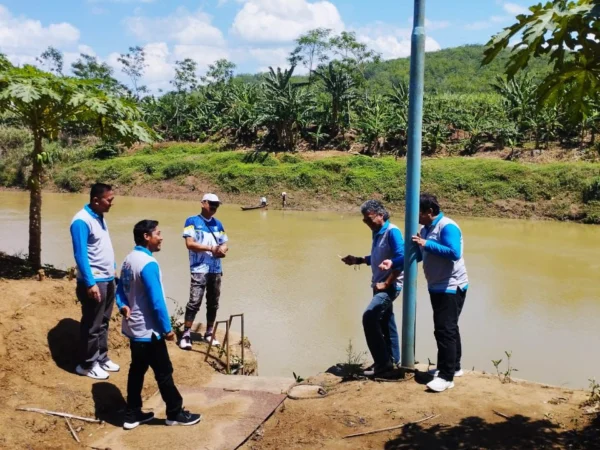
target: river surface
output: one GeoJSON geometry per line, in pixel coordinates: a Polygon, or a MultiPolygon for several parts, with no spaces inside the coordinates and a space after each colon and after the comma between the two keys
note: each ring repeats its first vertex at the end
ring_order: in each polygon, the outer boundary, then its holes
{"type": "MultiPolygon", "coordinates": [[[[495,372],[491,360],[503,358],[500,368],[505,369],[505,350],[512,351],[512,365],[517,368],[516,377],[571,387],[588,387],[588,378],[600,379],[600,257],[600,227],[563,223],[489,219],[458,218],[465,239],[465,257],[470,279],[470,287],[461,320],[464,368],[495,372]]],[[[346,358],[346,349],[350,338],[358,351],[367,351],[361,324],[362,311],[370,300],[370,269],[364,266],[356,270],[341,263],[337,255],[366,255],[370,249],[370,230],[362,223],[359,215],[335,213],[260,210],[241,212],[239,206],[224,205],[216,215],[223,223],[230,240],[230,250],[224,264],[220,319],[239,313],[245,313],[247,333],[258,356],[259,374],[289,376],[294,372],[304,377],[317,373],[346,358]]],[[[167,295],[185,307],[189,286],[189,270],[187,252],[181,235],[185,219],[199,212],[199,202],[123,197],[117,197],[107,219],[119,267],[124,257],[133,247],[132,228],[136,221],[147,218],[159,220],[164,238],[163,250],[155,255],[162,268],[167,295]]],[[[86,203],[86,196],[71,194],[44,194],[43,213],[43,261],[64,269],[74,265],[69,232],[72,216],[86,203]]],[[[8,253],[27,252],[28,195],[20,192],[0,192],[0,250],[8,253]]],[[[420,269],[418,284],[416,359],[421,362],[437,359],[431,308],[425,283],[420,269]]],[[[401,302],[400,298],[395,305],[398,327],[401,328],[401,302]]],[[[403,230],[403,217],[391,218],[403,230]]],[[[205,321],[204,303],[198,318],[205,321]]]]}

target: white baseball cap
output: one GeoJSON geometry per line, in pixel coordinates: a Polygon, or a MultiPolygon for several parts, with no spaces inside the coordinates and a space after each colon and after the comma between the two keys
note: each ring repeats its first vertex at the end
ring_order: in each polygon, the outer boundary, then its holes
{"type": "Polygon", "coordinates": [[[215,202],[221,203],[217,195],[216,194],[208,193],[203,196],[202,201],[215,202]]]}

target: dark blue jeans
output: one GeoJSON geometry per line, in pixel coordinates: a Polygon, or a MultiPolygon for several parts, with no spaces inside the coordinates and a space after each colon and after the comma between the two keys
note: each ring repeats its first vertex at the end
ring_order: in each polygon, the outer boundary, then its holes
{"type": "Polygon", "coordinates": [[[363,326],[368,347],[375,363],[376,367],[384,367],[390,362],[398,363],[400,359],[399,337],[393,310],[393,302],[398,296],[401,291],[394,289],[383,292],[374,292],[373,298],[363,314],[363,326]]]}

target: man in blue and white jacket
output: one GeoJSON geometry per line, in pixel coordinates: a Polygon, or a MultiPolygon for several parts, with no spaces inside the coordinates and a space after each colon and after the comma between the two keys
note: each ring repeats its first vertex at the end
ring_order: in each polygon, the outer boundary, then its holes
{"type": "Polygon", "coordinates": [[[77,374],[103,380],[109,377],[108,372],[118,372],[121,368],[108,358],[108,328],[114,305],[115,291],[115,257],[108,229],[104,215],[110,211],[114,198],[113,187],[98,182],[91,187],[90,203],[75,215],[70,226],[74,255],[77,267],[77,282],[76,293],[82,309],[82,318],[80,324],[80,356],[81,362],[76,368],[77,374]]]}
{"type": "Polygon", "coordinates": [[[469,282],[463,255],[463,242],[462,233],[457,224],[442,213],[437,198],[430,194],[425,193],[420,196],[420,206],[419,221],[423,226],[419,236],[415,236],[411,239],[419,246],[434,315],[434,334],[438,345],[437,370],[433,371],[434,379],[426,386],[433,391],[441,392],[454,387],[454,378],[464,375],[461,366],[462,347],[458,323],[465,301],[469,282]]]}
{"type": "Polygon", "coordinates": [[[142,220],[134,226],[135,249],[125,258],[122,266],[116,301],[123,318],[122,325],[123,334],[130,338],[131,360],[127,386],[127,407],[124,424],[124,429],[132,429],[153,419],[154,413],[142,413],[142,400],[141,396],[145,374],[150,366],[153,370],[161,396],[166,405],[167,425],[193,425],[201,421],[201,415],[190,413],[182,408],[182,398],[174,383],[173,376],[173,368],[169,356],[165,340],[175,340],[165,300],[161,271],[153,253],[160,251],[163,239],[156,220],[142,220]]]}
{"type": "Polygon", "coordinates": [[[363,315],[363,326],[367,344],[374,361],[373,367],[364,372],[364,376],[371,376],[382,375],[394,369],[394,365],[400,362],[399,338],[393,308],[393,302],[400,294],[403,284],[404,242],[401,231],[389,221],[389,213],[378,200],[369,200],[361,206],[363,221],[372,231],[371,253],[367,257],[346,256],[341,260],[348,265],[356,265],[365,264],[371,267],[372,275],[371,284],[373,296],[363,315]]]}

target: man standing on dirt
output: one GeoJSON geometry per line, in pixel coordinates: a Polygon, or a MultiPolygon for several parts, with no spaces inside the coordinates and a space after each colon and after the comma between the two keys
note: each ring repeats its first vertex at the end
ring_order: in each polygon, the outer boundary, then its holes
{"type": "Polygon", "coordinates": [[[115,196],[112,187],[106,184],[98,183],[91,186],[90,203],[75,215],[70,226],[74,255],[77,267],[77,282],[76,293],[82,309],[82,317],[80,327],[80,363],[76,368],[76,374],[105,381],[109,376],[108,372],[118,372],[121,368],[108,358],[108,328],[114,304],[115,292],[115,256],[104,215],[110,211],[115,196]]]}
{"type": "Polygon", "coordinates": [[[401,291],[403,280],[404,250],[404,240],[398,227],[389,222],[389,213],[379,201],[369,200],[361,206],[363,221],[372,231],[372,243],[371,254],[365,257],[347,256],[341,260],[348,265],[354,265],[365,264],[371,266],[373,297],[363,316],[363,326],[368,347],[375,363],[372,368],[364,372],[365,376],[371,376],[384,375],[392,370],[400,360],[399,338],[393,310],[393,303],[401,291]],[[390,264],[384,265],[385,260],[390,264]]]}
{"type": "Polygon", "coordinates": [[[189,254],[191,277],[190,296],[186,307],[184,327],[184,332],[180,342],[180,348],[188,350],[192,348],[191,333],[191,328],[201,305],[204,294],[206,291],[206,314],[207,326],[204,339],[216,346],[220,345],[213,333],[214,326],[219,306],[222,272],[222,266],[221,259],[225,257],[228,250],[228,238],[221,222],[214,217],[221,203],[216,194],[208,193],[203,196],[201,214],[190,217],[186,220],[183,235],[189,254]]]}
{"type": "Polygon", "coordinates": [[[461,365],[462,348],[458,322],[463,308],[469,283],[463,255],[463,240],[461,231],[457,224],[442,214],[437,198],[431,194],[423,193],[420,197],[419,221],[423,226],[419,235],[411,238],[419,246],[434,315],[434,334],[438,345],[437,370],[433,371],[434,379],[426,386],[434,392],[441,392],[454,387],[453,378],[463,376],[461,365]]]}
{"type": "Polygon", "coordinates": [[[142,393],[144,378],[149,366],[153,370],[161,396],[166,405],[167,425],[193,425],[201,421],[201,415],[190,413],[183,408],[183,400],[173,381],[173,369],[167,349],[166,340],[174,341],[175,337],[166,304],[160,268],[152,253],[160,252],[163,239],[156,220],[142,220],[135,225],[133,232],[136,245],[133,251],[126,257],[121,270],[121,278],[118,286],[116,299],[119,310],[123,316],[122,333],[130,339],[131,361],[127,386],[127,406],[124,424],[125,429],[130,430],[153,419],[154,413],[143,413],[141,393],[142,393]]]}

